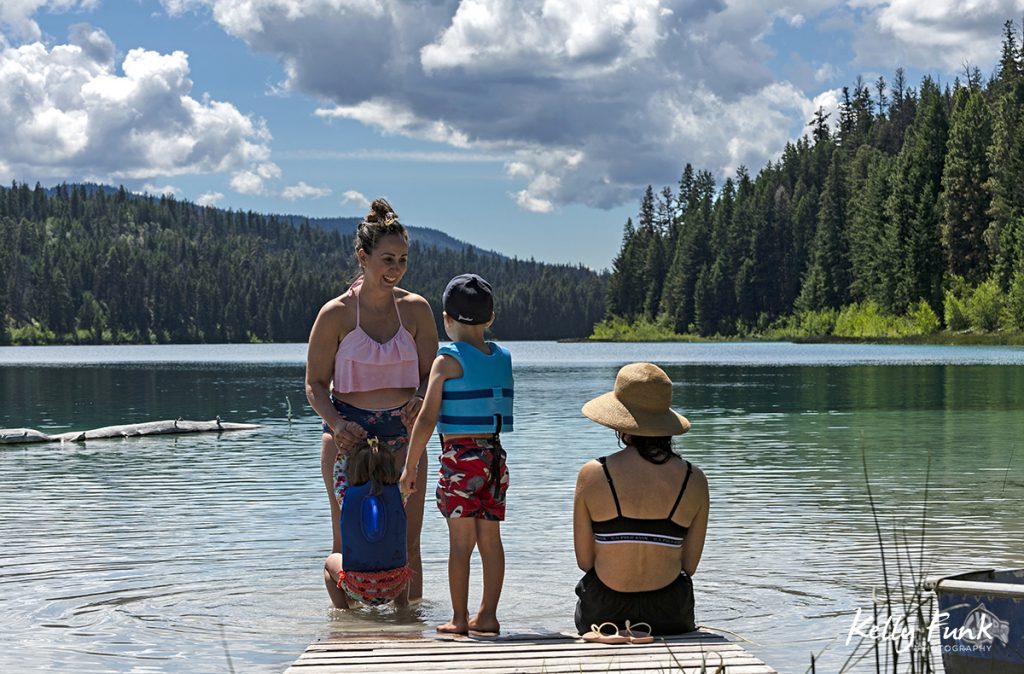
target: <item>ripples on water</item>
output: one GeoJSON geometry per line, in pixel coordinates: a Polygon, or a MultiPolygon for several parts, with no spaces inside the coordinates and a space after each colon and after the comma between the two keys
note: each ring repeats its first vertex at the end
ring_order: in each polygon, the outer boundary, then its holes
{"type": "MultiPolygon", "coordinates": [[[[845,364],[780,367],[785,345],[724,345],[697,355],[719,355],[716,365],[695,364],[691,345],[548,345],[517,345],[517,432],[507,438],[512,484],[504,533],[508,565],[500,616],[506,629],[571,629],[576,571],[571,542],[571,503],[576,471],[583,461],[616,450],[613,434],[579,416],[581,402],[610,388],[619,364],[642,357],[663,363],[675,382],[675,404],[694,424],[677,448],[709,474],[713,505],[707,547],[696,581],[699,621],[739,633],[755,642],[748,647],[781,671],[804,671],[811,653],[826,648],[819,671],[836,671],[851,649],[843,644],[856,607],[869,609],[872,587],[882,584],[876,536],[864,488],[863,449],[886,535],[903,528],[914,542],[920,539],[926,469],[931,456],[925,539],[929,572],[1024,565],[1020,523],[1024,514],[1024,451],[1011,456],[1024,432],[1024,370],[1020,351],[914,347],[912,363],[938,357],[1004,365],[908,365],[906,348],[878,347],[871,366],[871,349],[831,350],[824,362],[845,364]],[[772,366],[737,365],[760,359],[772,366]]],[[[59,351],[81,364],[0,367],[0,427],[27,426],[56,431],[182,416],[263,423],[256,432],[98,441],[82,445],[30,445],[0,449],[0,513],[5,527],[0,559],[0,671],[225,671],[230,660],[237,671],[281,671],[310,641],[338,632],[428,629],[448,617],[445,526],[429,502],[423,538],[426,601],[411,610],[329,610],[319,571],[331,537],[326,495],[319,477],[318,430],[302,396],[302,352],[292,347],[178,347],[169,361],[221,360],[216,364],[162,363],[100,364],[117,351],[59,351]]],[[[806,347],[792,347],[795,361],[810,359],[806,347]]],[[[0,362],[9,361],[21,350],[0,349],[0,362]]],[[[471,603],[479,601],[477,566],[471,603]]]]}

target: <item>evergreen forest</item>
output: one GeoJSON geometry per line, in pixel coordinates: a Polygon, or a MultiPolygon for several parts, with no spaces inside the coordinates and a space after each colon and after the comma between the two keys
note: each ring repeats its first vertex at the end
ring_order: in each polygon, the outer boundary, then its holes
{"type": "Polygon", "coordinates": [[[999,64],[987,80],[977,68],[965,65],[962,74],[944,86],[928,76],[914,89],[899,68],[891,82],[858,80],[842,90],[836,120],[820,108],[808,125],[809,131],[754,177],[742,166],[719,187],[711,173],[686,164],[677,187],[648,188],[641,199],[638,219],[626,221],[621,249],[614,262],[606,296],[607,320],[597,326],[596,338],[663,338],[687,334],[703,336],[833,335],[847,337],[902,337],[946,331],[1021,333],[1024,329],[1024,50],[1014,22],[1005,23],[999,64]]]}
{"type": "MultiPolygon", "coordinates": [[[[167,197],[139,196],[120,190],[63,184],[49,190],[16,183],[0,190],[0,344],[125,343],[304,342],[322,303],[343,292],[356,273],[352,236],[282,217],[204,207],[167,197]]],[[[495,285],[497,319],[492,331],[500,339],[552,339],[586,337],[604,314],[604,278],[585,268],[512,259],[469,246],[445,249],[421,244],[411,240],[409,270],[401,286],[426,296],[440,320],[440,296],[449,278],[465,271],[479,272],[495,285]]]]}

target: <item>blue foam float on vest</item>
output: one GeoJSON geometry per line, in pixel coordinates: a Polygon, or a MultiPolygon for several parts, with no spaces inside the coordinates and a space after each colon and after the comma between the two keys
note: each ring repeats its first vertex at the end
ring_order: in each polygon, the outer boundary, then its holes
{"type": "Polygon", "coordinates": [[[385,485],[379,495],[371,494],[371,484],[367,482],[359,485],[350,485],[346,491],[342,506],[341,522],[343,570],[378,571],[402,567],[407,564],[406,545],[407,518],[398,485],[385,485]]]}
{"type": "Polygon", "coordinates": [[[370,494],[363,501],[361,511],[361,526],[363,535],[366,540],[370,542],[378,542],[383,539],[386,532],[387,520],[387,515],[383,504],[379,496],[370,494]]]}

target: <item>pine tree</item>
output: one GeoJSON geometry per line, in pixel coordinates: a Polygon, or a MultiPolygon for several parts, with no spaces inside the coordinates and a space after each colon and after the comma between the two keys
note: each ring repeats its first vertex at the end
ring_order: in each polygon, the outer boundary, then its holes
{"type": "Polygon", "coordinates": [[[724,270],[722,259],[717,259],[712,265],[702,267],[698,275],[694,293],[695,315],[694,322],[699,335],[706,336],[731,334],[730,318],[733,314],[732,289],[724,270]]]}
{"type": "Polygon", "coordinates": [[[688,162],[684,168],[679,183],[677,203],[676,223],[680,222],[686,217],[691,201],[696,179],[694,169],[691,163],[688,162]]]}
{"type": "Polygon", "coordinates": [[[991,88],[997,93],[994,107],[992,143],[989,152],[991,175],[988,185],[992,198],[990,212],[993,221],[985,234],[985,239],[992,253],[994,271],[1001,288],[1007,289],[1013,272],[1024,263],[1024,233],[1021,222],[1024,217],[1024,58],[1017,43],[1014,23],[1008,21],[1005,26],[1003,47],[998,78],[991,88]]]}
{"type": "Polygon", "coordinates": [[[886,83],[884,77],[880,75],[879,76],[875,83],[877,110],[877,118],[880,120],[885,118],[888,104],[888,98],[886,94],[886,83]]]}
{"type": "Polygon", "coordinates": [[[817,260],[810,267],[802,282],[800,293],[793,306],[796,312],[813,311],[819,311],[828,307],[829,303],[826,277],[821,265],[817,260]]]}
{"type": "Polygon", "coordinates": [[[670,235],[671,226],[676,216],[676,200],[673,194],[671,187],[665,185],[658,196],[655,212],[655,230],[664,237],[670,235]]]}
{"type": "Polygon", "coordinates": [[[928,76],[922,83],[919,107],[913,124],[897,160],[892,193],[886,204],[890,222],[885,253],[887,265],[893,272],[891,288],[887,292],[887,308],[896,313],[904,313],[912,303],[924,298],[937,313],[941,308],[941,286],[943,263],[937,202],[939,194],[948,132],[945,103],[938,88],[928,76]]]}
{"type": "Polygon", "coordinates": [[[698,276],[702,267],[709,263],[709,243],[715,192],[715,179],[709,171],[702,170],[694,174],[692,167],[688,164],[681,179],[679,199],[681,215],[678,220],[678,233],[661,300],[660,314],[666,316],[675,331],[681,333],[689,331],[694,321],[694,295],[698,276]]]}
{"type": "Polygon", "coordinates": [[[851,277],[848,247],[846,236],[846,208],[847,196],[845,172],[843,164],[843,152],[835,151],[833,155],[831,167],[822,191],[819,204],[818,223],[813,246],[813,265],[823,277],[824,293],[824,303],[826,307],[838,308],[847,301],[851,277]]]}
{"type": "Polygon", "coordinates": [[[888,133],[883,142],[882,148],[890,154],[898,154],[902,149],[906,138],[906,134],[916,115],[917,100],[915,92],[906,85],[905,74],[903,68],[897,68],[891,89],[892,96],[889,108],[889,118],[888,133]]]}
{"type": "Polygon", "coordinates": [[[663,286],[665,281],[668,264],[666,260],[665,240],[656,230],[653,234],[648,235],[647,248],[644,261],[644,277],[646,281],[646,293],[643,306],[644,314],[648,319],[653,321],[657,316],[661,301],[663,286]]]}
{"type": "Polygon", "coordinates": [[[655,227],[656,213],[654,193],[651,185],[648,185],[644,193],[641,203],[637,227],[638,231],[653,231],[655,227]]]}
{"type": "Polygon", "coordinates": [[[839,127],[837,136],[838,144],[844,148],[855,149],[855,144],[856,140],[855,135],[856,122],[852,99],[850,94],[849,87],[843,86],[841,92],[841,99],[839,103],[839,127]]]}
{"type": "Polygon", "coordinates": [[[783,271],[785,275],[783,301],[783,310],[788,310],[794,303],[800,292],[804,277],[811,263],[811,249],[817,224],[817,216],[820,196],[818,190],[801,178],[797,182],[794,190],[791,220],[791,238],[786,255],[786,263],[783,271]]]}
{"type": "Polygon", "coordinates": [[[624,228],[622,245],[618,254],[613,261],[611,274],[608,285],[606,309],[609,315],[622,317],[631,319],[639,309],[641,305],[637,303],[636,292],[638,270],[635,265],[636,230],[633,225],[632,218],[628,218],[624,228]]]}
{"type": "Polygon", "coordinates": [[[828,141],[831,137],[831,132],[829,128],[828,121],[831,113],[825,113],[824,108],[820,106],[815,112],[814,117],[808,124],[812,129],[812,137],[815,144],[828,141]]]}
{"type": "MultiPolygon", "coordinates": [[[[11,249],[9,241],[10,219],[5,216],[0,216],[0,346],[9,343],[8,324],[8,270],[12,262],[9,255],[11,249]]],[[[0,192],[5,192],[1,187],[0,192]]]]}
{"type": "Polygon", "coordinates": [[[892,271],[888,268],[885,250],[887,220],[885,210],[886,199],[891,192],[891,178],[894,160],[882,151],[863,145],[853,163],[854,175],[850,189],[848,237],[851,267],[850,299],[854,301],[873,300],[884,306],[888,304],[886,291],[892,271]]]}
{"type": "Polygon", "coordinates": [[[942,182],[942,236],[947,272],[964,277],[972,286],[988,276],[988,253],[983,236],[989,225],[987,213],[991,199],[986,187],[989,175],[988,147],[992,139],[991,119],[982,91],[970,88],[961,88],[955,94],[942,182]]]}

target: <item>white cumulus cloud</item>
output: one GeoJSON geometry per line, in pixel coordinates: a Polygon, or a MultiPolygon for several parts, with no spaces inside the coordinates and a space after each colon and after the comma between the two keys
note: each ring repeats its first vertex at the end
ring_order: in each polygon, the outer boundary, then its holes
{"type": "Polygon", "coordinates": [[[814,79],[818,82],[826,82],[834,78],[838,75],[838,69],[833,65],[829,63],[824,63],[816,69],[814,73],[814,79]]]}
{"type": "Polygon", "coordinates": [[[343,205],[354,205],[364,209],[367,209],[372,204],[366,196],[359,192],[354,190],[348,190],[343,193],[341,203],[343,205]]]}
{"type": "Polygon", "coordinates": [[[98,0],[3,0],[0,4],[0,31],[5,29],[17,38],[29,40],[38,40],[41,35],[40,29],[33,17],[41,9],[46,9],[51,12],[59,12],[72,11],[77,9],[88,10],[95,8],[98,4],[98,0]]]}
{"type": "Polygon", "coordinates": [[[410,109],[399,104],[378,98],[373,98],[355,105],[339,105],[332,108],[320,108],[315,111],[316,116],[327,118],[335,117],[355,120],[367,125],[376,126],[387,134],[398,135],[444,143],[462,148],[470,146],[467,136],[443,121],[420,118],[410,109]]]}
{"type": "Polygon", "coordinates": [[[868,2],[861,0],[859,4],[870,5],[870,12],[858,36],[856,47],[858,61],[873,65],[890,65],[894,63],[931,68],[943,66],[950,70],[958,70],[965,61],[988,70],[998,59],[998,42],[1003,23],[1007,19],[1019,20],[1024,9],[1024,0],[872,0],[868,2]]]}
{"type": "Polygon", "coordinates": [[[548,200],[533,195],[532,189],[527,189],[515,192],[515,201],[523,209],[531,212],[546,213],[550,212],[554,209],[554,205],[548,200]]]}
{"type": "Polygon", "coordinates": [[[281,193],[281,197],[287,200],[292,201],[308,198],[321,198],[330,195],[331,189],[324,187],[314,187],[300,180],[297,184],[285,187],[281,193]]]}
{"type": "Polygon", "coordinates": [[[231,171],[267,162],[270,135],[264,123],[245,115],[229,102],[193,98],[188,57],[182,50],[166,54],[139,48],[129,50],[120,64],[115,63],[115,46],[102,30],[83,24],[73,25],[68,43],[51,46],[36,40],[17,46],[0,45],[0,160],[18,175],[60,178],[90,176],[100,180],[147,179],[187,174],[231,171]]]}
{"type": "Polygon", "coordinates": [[[235,173],[229,181],[230,187],[238,193],[246,195],[259,195],[263,193],[264,189],[264,181],[262,177],[255,172],[246,170],[235,173]]]}
{"type": "Polygon", "coordinates": [[[268,180],[275,180],[281,177],[282,172],[279,166],[272,162],[264,162],[254,167],[254,171],[261,179],[268,180]]]}
{"type": "MultiPolygon", "coordinates": [[[[278,57],[287,76],[280,87],[323,100],[315,114],[327,123],[334,118],[352,119],[384,133],[439,143],[476,153],[504,157],[510,198],[524,209],[545,213],[569,202],[607,208],[634,200],[644,185],[675,182],[684,162],[725,174],[743,163],[755,171],[777,155],[813,115],[819,91],[807,92],[776,78],[767,65],[774,54],[764,41],[775,25],[810,31],[817,19],[835,12],[876,17],[901,0],[608,0],[162,0],[167,12],[208,11],[227,33],[244,41],[253,50],[278,57]]],[[[818,87],[827,85],[828,68],[820,70],[818,87]]]]}
{"type": "Polygon", "coordinates": [[[195,201],[195,203],[200,206],[214,206],[224,199],[224,194],[220,192],[212,191],[201,194],[195,201]]]}
{"type": "Polygon", "coordinates": [[[172,185],[158,186],[151,183],[145,183],[141,189],[142,193],[157,196],[169,195],[170,196],[176,196],[181,193],[181,189],[172,185]]]}

